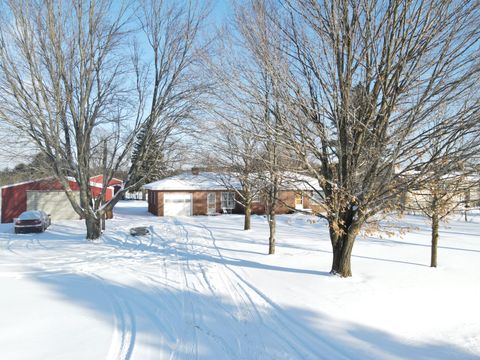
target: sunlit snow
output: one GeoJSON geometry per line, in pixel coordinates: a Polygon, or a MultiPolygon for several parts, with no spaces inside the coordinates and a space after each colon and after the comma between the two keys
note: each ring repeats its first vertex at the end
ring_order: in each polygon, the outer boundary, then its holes
{"type": "Polygon", "coordinates": [[[331,253],[326,224],[306,215],[287,215],[278,217],[277,255],[268,256],[268,227],[265,217],[253,216],[252,230],[243,232],[243,218],[239,214],[207,217],[169,218],[155,217],[147,213],[145,201],[124,201],[117,206],[114,219],[107,222],[107,230],[101,239],[93,243],[84,240],[85,233],[83,221],[64,221],[53,224],[45,233],[15,235],[11,224],[0,224],[0,359],[353,359],[480,359],[480,219],[472,216],[470,221],[453,220],[441,228],[437,270],[429,267],[429,228],[423,217],[409,216],[399,221],[412,228],[405,236],[359,239],[354,248],[352,278],[342,279],[329,274],[331,253]],[[128,230],[134,226],[148,226],[151,232],[148,236],[131,237],[128,230]]]}

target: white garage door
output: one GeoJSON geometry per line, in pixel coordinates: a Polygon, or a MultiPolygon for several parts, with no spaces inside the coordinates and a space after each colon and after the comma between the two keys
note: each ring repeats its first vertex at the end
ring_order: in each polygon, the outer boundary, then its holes
{"type": "MultiPolygon", "coordinates": [[[[51,220],[70,220],[79,219],[79,215],[74,211],[64,191],[27,191],[27,210],[42,210],[51,215],[51,220]]],[[[79,193],[75,191],[75,196],[79,202],[79,193]]]]}
{"type": "Polygon", "coordinates": [[[192,197],[191,193],[164,193],[164,216],[192,216],[192,197]]]}

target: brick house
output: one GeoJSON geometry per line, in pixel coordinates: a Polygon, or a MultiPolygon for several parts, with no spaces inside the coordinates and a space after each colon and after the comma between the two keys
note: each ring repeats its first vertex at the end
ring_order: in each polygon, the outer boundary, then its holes
{"type": "MultiPolygon", "coordinates": [[[[228,187],[225,183],[225,179],[222,174],[211,172],[201,172],[194,170],[144,185],[144,189],[148,190],[148,212],[158,216],[176,216],[209,215],[225,213],[233,213],[240,214],[244,213],[244,209],[240,202],[238,194],[241,189],[240,183],[234,180],[228,182],[228,187]]],[[[315,202],[311,185],[305,186],[305,177],[300,181],[291,181],[284,185],[280,191],[278,205],[276,210],[277,214],[284,214],[299,210],[321,212],[322,208],[319,201],[315,202]]],[[[265,215],[265,205],[261,198],[255,198],[252,204],[252,214],[265,215]]],[[[314,179],[309,178],[312,184],[316,183],[314,179]]]]}

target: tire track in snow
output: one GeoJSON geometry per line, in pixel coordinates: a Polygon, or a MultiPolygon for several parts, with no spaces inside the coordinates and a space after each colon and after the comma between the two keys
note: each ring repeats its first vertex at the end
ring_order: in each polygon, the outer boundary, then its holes
{"type": "MultiPolygon", "coordinates": [[[[239,293],[237,286],[241,289],[244,295],[248,298],[250,303],[255,310],[261,322],[267,329],[275,334],[289,345],[289,347],[303,359],[307,358],[314,359],[318,358],[318,350],[312,350],[311,347],[320,345],[329,353],[334,353],[336,359],[349,359],[350,357],[343,353],[341,349],[323,340],[316,334],[311,333],[311,331],[306,330],[303,325],[299,323],[289,315],[277,304],[264,293],[247,280],[231,267],[227,263],[216,243],[216,239],[212,231],[204,224],[200,225],[209,236],[203,237],[206,241],[211,242],[224,268],[228,270],[237,280],[236,282],[229,277],[232,287],[239,293]],[[275,325],[273,326],[267,325],[258,309],[258,303],[252,299],[251,294],[262,300],[266,307],[271,309],[269,312],[272,319],[275,319],[280,326],[275,325]],[[286,337],[276,329],[283,328],[290,336],[286,337]],[[302,345],[300,350],[290,339],[295,339],[297,344],[302,345]]],[[[195,224],[189,224],[192,226],[200,226],[195,224]]]]}
{"type": "MultiPolygon", "coordinates": [[[[180,261],[176,247],[175,249],[175,253],[180,275],[181,273],[183,278],[182,299],[182,312],[184,328],[182,333],[187,338],[179,342],[177,341],[177,346],[172,353],[170,357],[171,360],[176,359],[179,352],[182,354],[191,354],[190,358],[198,359],[198,338],[196,333],[198,326],[196,312],[196,307],[191,297],[191,291],[196,291],[188,279],[189,274],[194,274],[191,268],[188,256],[183,256],[185,257],[184,261],[180,261]],[[190,316],[185,317],[186,313],[190,316]],[[191,344],[190,348],[187,344],[191,344]]],[[[185,245],[190,241],[188,231],[181,226],[180,222],[176,219],[173,220],[169,219],[169,223],[175,226],[179,231],[174,232],[176,236],[177,244],[181,246],[184,253],[186,249],[185,245]]]]}
{"type": "MultiPolygon", "coordinates": [[[[162,315],[170,313],[179,313],[178,294],[168,289],[178,289],[179,282],[175,279],[174,274],[169,275],[168,270],[169,264],[165,259],[162,249],[164,242],[160,237],[156,237],[152,227],[152,235],[147,239],[134,239],[125,237],[119,242],[99,244],[85,243],[76,244],[61,249],[63,256],[43,256],[39,257],[29,256],[31,250],[47,250],[49,249],[36,238],[24,238],[14,244],[11,240],[5,243],[12,253],[20,246],[26,250],[18,253],[22,257],[29,260],[30,265],[44,269],[30,273],[46,275],[44,271],[66,274],[80,274],[100,280],[111,306],[114,324],[111,343],[108,349],[108,359],[116,359],[125,360],[134,357],[135,342],[138,335],[147,336],[148,343],[155,344],[161,349],[167,349],[175,340],[175,334],[179,333],[177,319],[162,315]],[[140,292],[134,297],[125,298],[121,295],[129,295],[121,291],[117,291],[108,285],[114,282],[94,274],[100,270],[114,270],[120,267],[125,270],[127,274],[131,274],[142,283],[146,285],[148,292],[140,292]],[[172,279],[170,284],[156,275],[155,266],[159,269],[163,267],[164,280],[172,279]],[[141,262],[148,269],[143,272],[144,266],[140,267],[134,262],[141,262]],[[158,250],[147,248],[158,245],[158,250]],[[139,329],[146,330],[138,334],[139,329]]],[[[191,347],[187,349],[192,358],[198,356],[198,348],[196,339],[191,347]]],[[[193,325],[197,322],[194,317],[188,336],[194,335],[197,330],[193,325]]],[[[113,286],[121,288],[126,285],[119,283],[113,286]]],[[[151,354],[149,358],[155,358],[155,354],[151,354]]],[[[182,358],[184,353],[180,352],[182,358]]]]}
{"type": "MultiPolygon", "coordinates": [[[[280,338],[281,337],[277,330],[273,328],[269,328],[264,320],[264,316],[261,312],[266,312],[266,308],[259,309],[259,304],[253,300],[249,293],[243,290],[239,290],[237,282],[233,281],[225,268],[224,258],[219,261],[214,261],[215,273],[220,279],[224,289],[228,292],[229,296],[237,310],[235,314],[225,308],[225,312],[229,314],[236,324],[237,342],[237,347],[244,359],[257,358],[259,349],[263,349],[262,358],[266,357],[273,359],[277,359],[282,356],[278,353],[273,354],[267,349],[261,327],[267,328],[268,332],[275,334],[280,338]]],[[[211,245],[211,239],[210,234],[207,236],[197,233],[206,244],[211,245]]],[[[204,233],[207,228],[203,224],[200,230],[204,233]]],[[[199,229],[197,224],[187,224],[199,229]]],[[[209,253],[209,257],[215,257],[213,254],[209,253]]],[[[275,344],[281,347],[284,345],[275,344]]],[[[208,248],[205,244],[203,247],[208,248]]]]}
{"type": "MultiPolygon", "coordinates": [[[[133,306],[137,316],[141,312],[145,314],[144,321],[148,321],[158,330],[154,332],[149,331],[146,334],[150,336],[149,342],[153,343],[157,343],[159,348],[166,348],[165,341],[172,343],[174,340],[175,329],[176,323],[172,323],[170,319],[160,317],[159,314],[171,312],[177,314],[175,301],[178,297],[168,288],[176,288],[164,281],[154,278],[150,272],[142,270],[128,262],[122,266],[127,270],[135,274],[135,279],[146,286],[153,293],[138,294],[133,298],[128,301],[122,300],[117,293],[113,301],[117,322],[116,328],[119,328],[114,335],[112,341],[111,353],[111,358],[129,359],[133,351],[133,347],[136,336],[130,342],[131,346],[128,346],[129,340],[128,324],[135,320],[132,310],[126,311],[133,306]],[[125,322],[124,319],[132,318],[132,321],[125,322]],[[171,295],[166,296],[165,291],[171,295]],[[158,299],[163,299],[160,304],[158,299]],[[131,314],[130,318],[127,313],[131,314]]],[[[127,236],[122,243],[122,247],[125,252],[125,256],[130,255],[130,260],[134,259],[136,255],[140,255],[144,253],[144,249],[137,250],[144,244],[140,238],[132,248],[129,244],[132,239],[127,236]]],[[[152,246],[155,242],[155,238],[163,240],[160,236],[156,236],[152,226],[152,233],[149,241],[152,246]]],[[[139,260],[150,260],[157,261],[158,256],[155,256],[146,258],[142,256],[139,260]]],[[[156,262],[166,267],[164,262],[156,262]]],[[[164,274],[168,274],[165,268],[164,274]]]]}
{"type": "MultiPolygon", "coordinates": [[[[254,301],[249,292],[244,289],[238,281],[234,281],[225,269],[227,267],[223,258],[220,253],[221,262],[216,263],[217,267],[216,273],[220,276],[223,284],[223,288],[227,290],[230,297],[237,309],[237,315],[232,314],[232,318],[236,321],[241,328],[238,333],[249,335],[247,343],[248,350],[243,349],[245,347],[238,344],[240,352],[246,352],[245,357],[248,358],[255,357],[259,349],[263,349],[262,357],[266,357],[273,359],[283,358],[285,354],[289,353],[287,349],[283,349],[283,355],[278,348],[276,354],[271,354],[271,349],[267,350],[266,343],[262,340],[264,337],[261,328],[263,327],[268,333],[275,334],[276,338],[282,339],[297,356],[303,360],[304,354],[300,353],[292,343],[287,339],[274,327],[268,326],[262,314],[267,312],[268,308],[264,306],[260,309],[260,304],[254,301]],[[253,324],[258,324],[261,326],[254,326],[255,335],[250,335],[251,327],[245,331],[245,327],[250,322],[253,324]]],[[[209,229],[202,225],[202,230],[207,230],[209,237],[201,236],[209,244],[212,240],[209,229]]],[[[280,348],[285,346],[282,344],[275,344],[280,348]]],[[[191,226],[198,227],[198,225],[190,224],[191,226]]]]}
{"type": "Polygon", "coordinates": [[[107,360],[128,360],[131,358],[135,344],[136,330],[135,318],[131,309],[127,302],[115,295],[108,292],[112,301],[112,304],[114,312],[114,330],[111,343],[107,357],[107,360]]]}
{"type": "MultiPolygon", "coordinates": [[[[134,348],[136,332],[135,318],[131,309],[125,300],[107,290],[105,283],[105,279],[93,273],[99,269],[91,266],[99,259],[104,259],[106,255],[100,254],[96,251],[85,253],[77,253],[79,248],[71,249],[72,256],[45,256],[37,257],[28,255],[23,252],[17,252],[10,248],[11,252],[23,258],[32,260],[30,266],[41,268],[43,270],[19,272],[19,275],[30,274],[38,274],[43,277],[48,276],[56,276],[60,274],[81,274],[99,281],[103,290],[107,295],[110,300],[113,312],[114,320],[114,331],[107,359],[126,360],[130,359],[134,348]],[[88,271],[82,270],[82,265],[87,265],[88,271]]],[[[28,250],[34,250],[38,249],[47,250],[52,249],[47,247],[38,239],[38,235],[35,235],[30,238],[25,240],[21,245],[28,250]]],[[[86,244],[86,246],[91,246],[91,244],[86,244]]]]}
{"type": "MultiPolygon", "coordinates": [[[[265,348],[259,332],[257,335],[250,336],[252,330],[252,325],[247,330],[244,325],[249,323],[247,319],[254,323],[255,314],[250,311],[251,305],[241,294],[237,294],[235,288],[228,279],[227,275],[222,273],[222,268],[216,263],[212,263],[211,267],[202,266],[202,261],[197,261],[195,270],[188,265],[189,269],[196,277],[198,284],[202,285],[201,289],[194,290],[207,290],[211,295],[212,299],[225,297],[223,294],[219,294],[208,275],[209,270],[214,270],[213,272],[218,275],[224,289],[228,292],[233,303],[237,310],[235,314],[221,302],[215,305],[223,310],[225,318],[231,319],[234,323],[223,324],[235,333],[236,347],[232,346],[230,341],[225,339],[222,333],[216,333],[214,330],[206,328],[204,324],[197,326],[199,330],[221,346],[225,353],[230,358],[242,358],[249,359],[257,357],[255,350],[259,348],[265,348]],[[249,336],[248,341],[245,341],[245,336],[249,336]],[[201,277],[197,275],[201,273],[201,277]]],[[[190,245],[190,247],[184,247],[184,252],[194,256],[203,255],[211,256],[210,254],[198,250],[206,247],[203,245],[197,245],[192,242],[187,229],[185,225],[177,220],[175,224],[180,228],[184,235],[185,239],[185,245],[190,245]]],[[[213,305],[207,300],[201,299],[198,309],[211,307],[213,305]]],[[[254,325],[253,330],[257,332],[259,330],[254,325]]],[[[194,232],[195,236],[199,234],[194,232]]]]}
{"type": "MultiPolygon", "coordinates": [[[[187,333],[184,343],[188,343],[192,336],[194,337],[193,347],[180,346],[170,358],[176,358],[176,352],[190,353],[190,358],[198,358],[198,351],[199,335],[204,336],[222,350],[226,358],[237,359],[242,357],[237,348],[232,347],[222,334],[206,326],[207,321],[218,314],[219,306],[223,309],[222,303],[214,303],[205,297],[209,292],[212,294],[211,299],[219,298],[219,294],[215,291],[209,280],[204,267],[200,261],[190,261],[190,256],[194,257],[204,253],[198,251],[198,246],[193,242],[188,229],[181,223],[176,219],[171,226],[175,226],[177,243],[179,247],[178,251],[182,252],[182,258],[178,260],[179,270],[184,279],[184,286],[182,300],[182,313],[190,314],[182,321],[187,325],[184,331],[187,333]],[[210,318],[207,318],[204,310],[210,310],[209,314],[210,318]],[[192,294],[200,295],[192,299],[192,294]],[[213,308],[214,314],[211,314],[213,308]],[[193,335],[191,333],[193,327],[193,335]]],[[[231,313],[224,308],[225,314],[231,313]]],[[[208,348],[212,347],[207,345],[208,348]]],[[[249,359],[254,357],[250,356],[249,359]]]]}
{"type": "MultiPolygon", "coordinates": [[[[223,327],[220,332],[206,327],[205,321],[197,322],[196,328],[210,339],[220,346],[228,357],[234,359],[249,359],[256,358],[255,354],[252,350],[256,347],[252,345],[261,337],[252,337],[242,346],[238,339],[242,339],[248,332],[245,332],[244,321],[232,313],[231,309],[227,309],[222,301],[214,304],[216,316],[220,307],[224,311],[223,317],[231,319],[234,323],[222,324],[223,326],[227,326],[236,334],[235,339],[237,339],[236,347],[232,346],[230,341],[223,334],[223,327]]],[[[211,299],[216,299],[224,297],[224,294],[219,294],[208,275],[212,267],[217,270],[218,264],[213,263],[209,268],[202,265],[202,261],[195,262],[195,268],[191,268],[190,261],[188,267],[190,271],[195,277],[200,288],[193,286],[193,290],[197,291],[203,295],[197,302],[197,309],[196,313],[202,313],[202,309],[207,309],[212,307],[212,302],[204,298],[205,294],[205,290],[211,295],[211,299]]],[[[185,235],[185,243],[184,252],[193,256],[209,256],[209,254],[203,250],[204,246],[195,244],[191,239],[190,232],[183,223],[177,221],[176,225],[180,227],[185,235]]],[[[231,295],[232,293],[228,286],[228,282],[222,279],[223,286],[231,295]]],[[[232,305],[237,306],[237,313],[246,308],[235,303],[232,305]]],[[[232,300],[235,297],[231,296],[232,300]]]]}
{"type": "Polygon", "coordinates": [[[109,348],[106,360],[129,360],[133,353],[137,332],[135,316],[128,302],[113,289],[107,285],[107,281],[114,284],[115,287],[120,285],[93,273],[84,273],[84,275],[94,279],[99,285],[102,291],[108,298],[113,314],[113,330],[109,348]]]}

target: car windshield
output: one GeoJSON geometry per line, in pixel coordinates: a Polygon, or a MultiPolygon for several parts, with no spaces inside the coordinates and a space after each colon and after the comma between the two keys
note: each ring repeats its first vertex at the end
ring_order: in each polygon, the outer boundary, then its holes
{"type": "Polygon", "coordinates": [[[25,211],[27,212],[23,212],[19,217],[20,220],[32,220],[41,219],[41,213],[38,211],[25,211]]]}

